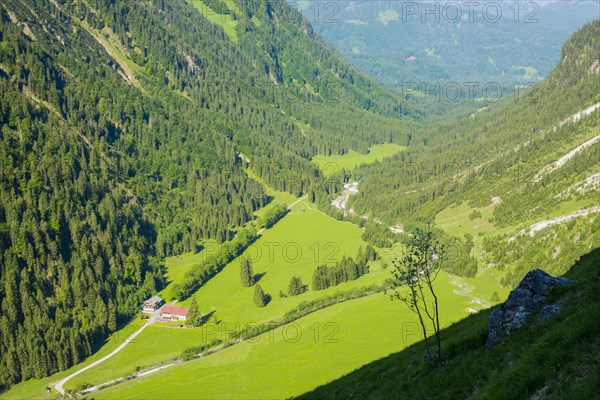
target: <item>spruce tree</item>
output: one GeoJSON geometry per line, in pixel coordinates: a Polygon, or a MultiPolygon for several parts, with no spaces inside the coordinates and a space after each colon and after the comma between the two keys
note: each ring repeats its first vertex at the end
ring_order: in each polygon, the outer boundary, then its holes
{"type": "Polygon", "coordinates": [[[360,265],[364,262],[365,262],[366,257],[364,252],[363,254],[363,250],[362,245],[360,248],[359,246],[358,252],[356,257],[356,261],[358,265],[360,265]]]}
{"type": "Polygon", "coordinates": [[[199,307],[194,296],[192,299],[187,319],[187,323],[192,326],[197,327],[201,325],[202,321],[202,315],[199,309],[199,307]]]}
{"type": "Polygon", "coordinates": [[[290,296],[296,296],[301,294],[305,292],[306,290],[305,286],[304,286],[300,277],[295,276],[291,278],[289,285],[288,292],[290,296]]]}
{"type": "Polygon", "coordinates": [[[325,265],[319,265],[315,270],[313,274],[313,280],[312,284],[313,290],[321,290],[325,289],[330,286],[328,275],[328,267],[325,265]]]}
{"type": "Polygon", "coordinates": [[[369,244],[368,246],[367,244],[366,250],[367,260],[370,261],[375,261],[377,258],[377,254],[374,248],[369,244]]]}
{"type": "Polygon", "coordinates": [[[240,274],[242,286],[247,287],[251,287],[254,283],[254,276],[252,266],[252,264],[250,260],[246,258],[242,258],[240,262],[240,274]]]}
{"type": "Polygon", "coordinates": [[[261,284],[257,284],[255,290],[254,297],[254,301],[256,305],[256,306],[260,308],[266,306],[267,302],[267,299],[265,294],[260,285],[261,284]]]}
{"type": "Polygon", "coordinates": [[[109,299],[107,310],[108,316],[108,323],[107,321],[109,331],[112,332],[116,331],[117,326],[116,315],[116,309],[112,300],[113,299],[109,299]]]}
{"type": "Polygon", "coordinates": [[[349,281],[358,279],[362,274],[360,272],[356,263],[351,257],[348,257],[344,266],[344,269],[346,273],[347,279],[349,281]]]}
{"type": "Polygon", "coordinates": [[[491,301],[495,303],[500,302],[500,298],[497,291],[494,291],[491,297],[491,301]]]}

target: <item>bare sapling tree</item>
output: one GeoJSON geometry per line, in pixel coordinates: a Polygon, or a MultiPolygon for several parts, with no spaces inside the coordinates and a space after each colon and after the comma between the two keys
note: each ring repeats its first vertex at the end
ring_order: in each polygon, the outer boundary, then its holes
{"type": "Polygon", "coordinates": [[[444,247],[434,237],[432,232],[416,228],[407,247],[406,254],[399,260],[394,260],[391,272],[394,278],[393,287],[385,292],[394,300],[399,300],[406,304],[410,310],[417,314],[421,327],[427,352],[426,358],[435,365],[439,364],[442,360],[438,296],[436,295],[433,284],[440,270],[444,257],[444,247]],[[428,334],[432,329],[435,345],[431,344],[431,338],[428,334]],[[431,353],[433,347],[435,355],[431,353]]]}

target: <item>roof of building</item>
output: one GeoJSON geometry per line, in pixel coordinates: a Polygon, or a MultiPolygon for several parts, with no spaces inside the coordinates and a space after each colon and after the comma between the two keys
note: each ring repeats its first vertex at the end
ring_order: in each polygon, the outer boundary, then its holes
{"type": "Polygon", "coordinates": [[[188,308],[172,306],[173,305],[165,305],[161,310],[161,314],[169,314],[181,316],[187,316],[189,311],[189,309],[188,308]]]}
{"type": "Polygon", "coordinates": [[[155,304],[159,303],[163,301],[161,297],[157,295],[155,295],[149,299],[144,302],[146,303],[155,304]]]}

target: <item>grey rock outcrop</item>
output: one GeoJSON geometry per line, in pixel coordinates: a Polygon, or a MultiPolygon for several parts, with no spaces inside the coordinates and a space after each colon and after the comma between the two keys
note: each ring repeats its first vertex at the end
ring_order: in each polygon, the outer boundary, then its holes
{"type": "Polygon", "coordinates": [[[539,315],[539,319],[542,321],[549,319],[553,317],[561,310],[564,303],[564,301],[558,301],[560,302],[543,307],[539,315]]]}
{"type": "Polygon", "coordinates": [[[513,330],[519,328],[533,316],[541,310],[540,318],[545,319],[549,318],[557,313],[562,308],[562,302],[544,307],[546,299],[555,287],[567,285],[574,282],[565,278],[555,278],[541,270],[537,269],[529,272],[516,288],[512,290],[506,302],[498,308],[494,309],[488,318],[488,338],[486,342],[486,347],[490,348],[501,342],[501,340],[513,330]]]}

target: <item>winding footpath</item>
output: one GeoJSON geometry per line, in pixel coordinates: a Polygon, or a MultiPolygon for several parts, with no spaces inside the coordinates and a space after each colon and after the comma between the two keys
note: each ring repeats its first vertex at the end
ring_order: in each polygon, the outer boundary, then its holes
{"type": "Polygon", "coordinates": [[[75,372],[59,381],[55,386],[56,390],[62,395],[66,394],[65,393],[64,385],[70,380],[76,376],[100,364],[113,356],[118,353],[130,343],[147,327],[154,323],[159,317],[160,309],[153,313],[147,322],[138,330],[132,334],[120,345],[113,351],[107,355],[100,359],[75,372]]]}
{"type": "MultiPolygon", "coordinates": [[[[127,380],[144,376],[161,371],[170,367],[183,363],[184,361],[180,359],[176,359],[162,364],[139,371],[129,376],[116,379],[91,387],[83,390],[77,395],[86,395],[123,382],[127,380]]],[[[224,349],[226,345],[222,344],[205,351],[205,353],[197,353],[194,358],[198,359],[205,357],[206,353],[212,354],[224,349]]],[[[242,342],[242,339],[237,339],[232,345],[238,344],[242,342]]]]}
{"type": "Polygon", "coordinates": [[[295,202],[288,206],[288,209],[290,209],[294,207],[296,205],[302,201],[307,199],[308,197],[308,195],[306,195],[301,198],[295,201],[295,202]]]}

